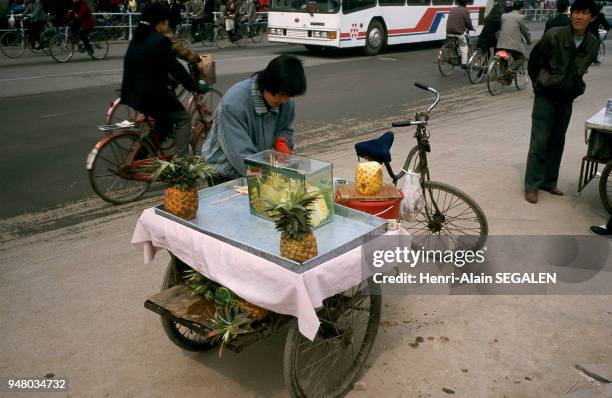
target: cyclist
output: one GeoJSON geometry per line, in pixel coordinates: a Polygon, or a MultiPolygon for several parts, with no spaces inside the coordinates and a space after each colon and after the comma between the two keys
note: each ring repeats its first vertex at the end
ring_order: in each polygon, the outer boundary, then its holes
{"type": "Polygon", "coordinates": [[[169,31],[169,9],[161,3],[154,3],[144,9],[138,26],[135,31],[133,40],[129,44],[124,61],[124,68],[121,92],[121,102],[155,119],[157,129],[165,136],[175,133],[175,143],[177,155],[184,156],[188,154],[192,128],[190,115],[179,101],[173,89],[169,76],[173,77],[188,90],[193,92],[204,93],[208,92],[208,85],[196,83],[187,71],[178,61],[171,48],[171,42],[164,34],[169,31]]]}
{"type": "Polygon", "coordinates": [[[531,38],[529,30],[525,22],[524,9],[524,4],[522,0],[515,0],[513,4],[513,11],[502,15],[501,29],[497,45],[499,49],[507,50],[512,55],[512,61],[509,66],[509,70],[507,70],[501,78],[503,84],[510,84],[514,78],[516,73],[526,59],[525,55],[526,51],[523,39],[528,45],[531,44],[531,38]]]}
{"type": "Polygon", "coordinates": [[[236,43],[235,36],[235,20],[238,15],[240,8],[240,3],[236,0],[228,0],[226,8],[227,16],[225,20],[225,27],[229,38],[232,43],[236,43]]]}
{"type": "Polygon", "coordinates": [[[33,48],[36,49],[40,49],[40,33],[41,29],[46,22],[46,17],[41,0],[26,0],[27,5],[24,14],[28,16],[29,20],[27,24],[28,35],[33,42],[34,43],[33,48]]]}
{"type": "Polygon", "coordinates": [[[78,35],[82,42],[83,42],[84,48],[90,56],[93,54],[93,49],[89,41],[88,36],[90,32],[96,25],[95,19],[88,4],[88,0],[73,0],[73,8],[68,13],[68,18],[73,20],[70,29],[74,35],[78,35]]]}
{"type": "Polygon", "coordinates": [[[490,49],[496,47],[497,37],[497,33],[499,32],[501,25],[502,8],[500,2],[496,1],[491,10],[484,21],[483,28],[477,42],[477,47],[484,52],[490,52],[490,49]]]}
{"type": "MultiPolygon", "coordinates": [[[[601,12],[602,6],[596,3],[596,10],[597,14],[595,16],[595,20],[589,24],[589,30],[598,40],[598,44],[601,44],[601,38],[599,34],[599,30],[600,28],[606,31],[606,32],[610,30],[610,26],[604,14],[601,12]]],[[[596,60],[595,63],[599,63],[599,60],[596,60]]]]}
{"type": "Polygon", "coordinates": [[[205,0],[191,0],[189,4],[189,8],[192,15],[192,19],[191,30],[194,42],[201,41],[200,32],[201,27],[204,23],[204,12],[205,0]]]}
{"type": "Polygon", "coordinates": [[[468,46],[467,39],[464,35],[466,31],[475,31],[471,19],[470,14],[466,7],[467,5],[467,0],[457,0],[457,7],[454,7],[449,14],[446,29],[446,37],[456,37],[459,44],[459,50],[461,58],[461,64],[462,68],[466,68],[468,53],[468,46]]]}
{"type": "Polygon", "coordinates": [[[232,86],[222,98],[215,112],[213,125],[203,144],[202,156],[206,162],[215,165],[215,173],[216,177],[212,183],[216,183],[246,175],[245,158],[261,151],[271,149],[284,153],[291,153],[293,146],[293,123],[295,115],[295,106],[292,98],[306,92],[306,79],[301,61],[293,55],[281,55],[271,61],[263,71],[256,73],[249,78],[232,86]]]}
{"type": "Polygon", "coordinates": [[[252,27],[258,16],[256,7],[255,0],[245,0],[243,7],[241,9],[242,13],[241,14],[241,22],[245,24],[249,33],[249,35],[252,35],[252,27]]]}

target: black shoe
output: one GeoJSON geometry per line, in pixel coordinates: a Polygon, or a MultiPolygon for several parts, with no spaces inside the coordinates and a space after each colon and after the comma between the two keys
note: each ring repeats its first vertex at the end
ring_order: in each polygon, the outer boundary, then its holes
{"type": "Polygon", "coordinates": [[[609,230],[605,228],[605,225],[601,226],[591,226],[590,229],[591,232],[596,235],[603,236],[612,237],[612,230],[609,230]]]}

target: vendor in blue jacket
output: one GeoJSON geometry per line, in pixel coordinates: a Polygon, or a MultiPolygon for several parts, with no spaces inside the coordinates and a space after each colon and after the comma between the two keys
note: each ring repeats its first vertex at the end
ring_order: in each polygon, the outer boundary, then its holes
{"type": "Polygon", "coordinates": [[[307,86],[302,62],[293,55],[281,55],[271,61],[263,71],[256,73],[249,78],[232,86],[223,97],[215,112],[213,125],[203,144],[202,157],[205,161],[216,166],[214,170],[216,176],[214,183],[220,182],[246,175],[245,158],[264,150],[273,149],[279,152],[291,154],[293,147],[293,123],[295,115],[295,108],[293,97],[304,94],[307,86]]]}

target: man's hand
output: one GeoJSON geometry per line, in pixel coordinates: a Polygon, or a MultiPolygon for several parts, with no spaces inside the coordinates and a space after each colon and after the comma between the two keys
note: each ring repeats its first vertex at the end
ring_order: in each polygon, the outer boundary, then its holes
{"type": "Polygon", "coordinates": [[[286,154],[292,154],[292,150],[289,147],[287,139],[284,137],[277,137],[275,140],[274,149],[275,151],[286,154]]]}

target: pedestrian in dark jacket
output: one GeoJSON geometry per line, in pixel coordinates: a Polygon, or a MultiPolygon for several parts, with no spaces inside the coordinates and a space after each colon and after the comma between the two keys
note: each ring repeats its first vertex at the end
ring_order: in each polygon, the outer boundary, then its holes
{"type": "Polygon", "coordinates": [[[569,0],[558,0],[556,5],[557,7],[558,15],[550,19],[546,23],[545,28],[545,32],[554,27],[560,27],[567,26],[571,24],[570,18],[568,14],[569,4],[569,0]]]}
{"type": "Polygon", "coordinates": [[[565,135],[571,116],[573,100],[584,93],[586,86],[582,77],[596,57],[598,46],[597,40],[588,30],[588,26],[594,18],[595,5],[593,0],[576,0],[571,7],[571,26],[551,28],[534,47],[530,55],[528,69],[535,93],[532,115],[531,137],[525,175],[525,199],[531,203],[537,203],[539,190],[545,190],[554,195],[564,195],[557,185],[559,169],[564,147],[565,135]]]}
{"type": "Polygon", "coordinates": [[[497,38],[496,36],[499,31],[501,27],[502,8],[499,2],[496,2],[490,12],[486,17],[484,21],[483,28],[477,42],[477,47],[483,51],[489,51],[490,48],[496,47],[497,38]]]}
{"type": "Polygon", "coordinates": [[[208,91],[208,87],[195,82],[187,71],[178,61],[171,48],[171,41],[164,34],[169,31],[169,9],[161,3],[154,3],[143,10],[139,24],[129,45],[125,56],[123,78],[121,92],[121,102],[155,119],[156,127],[163,135],[168,136],[174,131],[176,151],[178,155],[183,156],[188,154],[191,135],[191,117],[177,98],[169,75],[190,91],[204,93],[208,91]]]}

